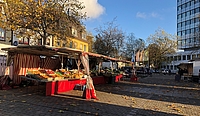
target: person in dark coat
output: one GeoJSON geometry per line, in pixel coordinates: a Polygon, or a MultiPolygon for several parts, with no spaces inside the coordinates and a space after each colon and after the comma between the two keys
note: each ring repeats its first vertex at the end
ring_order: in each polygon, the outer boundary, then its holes
{"type": "Polygon", "coordinates": [[[180,81],[182,76],[183,76],[184,70],[180,68],[178,71],[179,77],[180,75],[180,81]]]}
{"type": "Polygon", "coordinates": [[[169,71],[169,75],[171,75],[171,70],[169,69],[168,73],[169,71]]]}
{"type": "Polygon", "coordinates": [[[179,82],[181,79],[181,75],[179,73],[181,72],[178,71],[175,76],[175,81],[179,82]]]}

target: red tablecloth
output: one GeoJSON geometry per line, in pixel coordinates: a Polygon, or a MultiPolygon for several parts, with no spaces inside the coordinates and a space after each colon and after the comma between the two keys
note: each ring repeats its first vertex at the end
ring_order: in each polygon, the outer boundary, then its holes
{"type": "Polygon", "coordinates": [[[46,96],[50,96],[55,94],[55,83],[57,82],[53,81],[49,81],[51,82],[46,82],[46,96]]]}
{"type": "MultiPolygon", "coordinates": [[[[68,91],[73,90],[76,85],[76,84],[85,85],[86,83],[86,79],[76,79],[74,80],[62,80],[56,81],[46,82],[46,96],[49,96],[63,92],[67,92],[68,91]]],[[[92,77],[93,81],[94,86],[95,85],[100,84],[105,84],[106,82],[105,77],[103,76],[94,76],[96,77],[92,77]]],[[[123,75],[117,75],[115,78],[115,82],[118,82],[123,75]]]]}
{"type": "Polygon", "coordinates": [[[115,81],[116,82],[120,81],[120,79],[124,76],[121,74],[117,75],[116,74],[115,81]]]}
{"type": "Polygon", "coordinates": [[[64,80],[56,81],[46,82],[46,96],[50,96],[56,94],[54,93],[58,94],[59,93],[68,91],[73,90],[76,84],[85,85],[86,83],[86,79],[78,79],[74,80],[64,80]]]}
{"type": "Polygon", "coordinates": [[[94,86],[95,85],[100,84],[105,84],[106,83],[105,80],[104,76],[94,76],[96,77],[92,77],[93,81],[94,86]]]}

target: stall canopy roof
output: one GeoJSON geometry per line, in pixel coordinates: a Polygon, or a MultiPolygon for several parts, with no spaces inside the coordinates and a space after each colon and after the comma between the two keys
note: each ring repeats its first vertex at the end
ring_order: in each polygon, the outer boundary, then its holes
{"type": "Polygon", "coordinates": [[[176,66],[181,69],[187,68],[189,65],[193,65],[193,63],[191,62],[184,62],[186,63],[181,63],[178,65],[176,66]]]}
{"type": "Polygon", "coordinates": [[[90,56],[96,57],[109,60],[113,61],[122,62],[131,63],[131,61],[116,59],[118,58],[114,58],[99,54],[88,52],[87,52],[80,50],[70,48],[66,47],[61,47],[63,48],[57,47],[52,47],[43,45],[39,46],[37,45],[33,46],[27,45],[18,45],[18,46],[7,48],[0,48],[3,50],[7,51],[11,53],[17,53],[30,54],[37,55],[54,56],[59,55],[72,56],[79,55],[81,53],[85,53],[89,55],[90,56]]]}
{"type": "Polygon", "coordinates": [[[8,48],[15,47],[10,45],[4,44],[2,44],[0,43],[0,55],[5,55],[6,53],[6,52],[1,50],[3,48],[8,48]]]}
{"type": "Polygon", "coordinates": [[[10,53],[17,53],[30,54],[37,55],[52,56],[57,56],[61,55],[66,56],[74,57],[80,54],[81,53],[83,52],[80,50],[78,50],[70,48],[63,48],[53,47],[42,45],[40,46],[36,45],[32,46],[28,45],[18,45],[18,46],[10,48],[2,48],[2,50],[8,51],[10,53]]]}

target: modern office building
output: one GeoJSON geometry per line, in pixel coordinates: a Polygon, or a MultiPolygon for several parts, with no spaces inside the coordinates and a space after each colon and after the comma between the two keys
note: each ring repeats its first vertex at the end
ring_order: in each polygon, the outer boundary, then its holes
{"type": "Polygon", "coordinates": [[[188,61],[189,61],[196,58],[200,58],[200,15],[200,0],[177,0],[177,37],[178,35],[177,42],[177,49],[180,51],[175,54],[167,56],[170,62],[164,64],[162,68],[164,68],[172,70],[174,72],[178,71],[177,66],[178,65],[182,63],[188,63],[188,61]]]}
{"type": "Polygon", "coordinates": [[[177,26],[178,44],[178,49],[190,50],[191,49],[198,47],[200,47],[200,41],[199,37],[200,37],[199,31],[200,23],[200,0],[177,0],[177,26]]]}

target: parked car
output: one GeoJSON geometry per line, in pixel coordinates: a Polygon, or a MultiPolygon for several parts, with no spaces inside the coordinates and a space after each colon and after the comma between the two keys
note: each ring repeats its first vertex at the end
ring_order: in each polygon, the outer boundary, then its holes
{"type": "Polygon", "coordinates": [[[149,73],[149,69],[145,67],[137,67],[136,70],[136,75],[148,75],[149,73]]]}
{"type": "Polygon", "coordinates": [[[165,75],[165,74],[169,74],[170,70],[169,72],[169,69],[162,69],[161,73],[165,75]]]}

